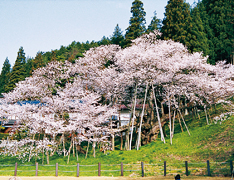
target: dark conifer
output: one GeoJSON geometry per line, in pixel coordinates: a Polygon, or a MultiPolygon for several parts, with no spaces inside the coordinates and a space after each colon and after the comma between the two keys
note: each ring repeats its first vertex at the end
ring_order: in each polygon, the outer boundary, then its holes
{"type": "Polygon", "coordinates": [[[232,0],[203,0],[202,2],[204,5],[209,17],[209,24],[214,33],[214,37],[212,41],[214,45],[214,53],[215,57],[214,58],[216,62],[220,60],[226,60],[229,62],[231,62],[233,58],[232,58],[234,51],[234,1],[232,0]]]}
{"type": "Polygon", "coordinates": [[[15,84],[20,81],[24,80],[26,76],[25,61],[25,55],[23,47],[20,47],[19,52],[18,50],[18,55],[12,70],[12,72],[10,76],[10,80],[6,88],[6,92],[10,92],[8,91],[13,90],[16,85],[15,84]]]}
{"type": "Polygon", "coordinates": [[[0,94],[3,93],[7,92],[6,91],[6,85],[9,83],[11,66],[9,61],[8,58],[6,58],[3,65],[0,77],[0,94]]]}
{"type": "Polygon", "coordinates": [[[189,4],[185,3],[184,0],[169,0],[165,11],[165,17],[162,23],[163,25],[161,31],[163,33],[162,35],[162,39],[168,40],[166,39],[171,39],[175,41],[180,42],[187,46],[187,47],[191,46],[187,38],[192,35],[189,35],[188,28],[190,27],[192,19],[190,15],[190,8],[189,4]]]}
{"type": "Polygon", "coordinates": [[[191,12],[192,22],[190,25],[189,29],[188,27],[189,35],[187,38],[187,41],[189,41],[189,46],[190,44],[189,50],[190,48],[191,52],[203,52],[203,55],[209,55],[210,52],[209,47],[208,37],[205,30],[203,22],[200,16],[200,13],[198,7],[194,7],[191,12]]]}
{"type": "Polygon", "coordinates": [[[117,24],[114,30],[113,34],[111,38],[111,43],[114,44],[118,45],[123,46],[123,42],[124,38],[122,34],[122,32],[118,24],[117,24]]]}
{"type": "Polygon", "coordinates": [[[131,43],[131,41],[142,35],[146,30],[145,24],[146,24],[145,18],[146,12],[144,11],[143,4],[140,0],[134,0],[132,4],[131,10],[132,16],[130,19],[129,24],[130,24],[128,28],[126,29],[125,42],[125,47],[129,46],[131,43]]]}
{"type": "Polygon", "coordinates": [[[152,18],[150,25],[148,27],[146,32],[149,33],[150,32],[154,32],[152,31],[157,30],[161,29],[161,20],[157,18],[157,14],[155,10],[154,12],[154,16],[152,18]]]}

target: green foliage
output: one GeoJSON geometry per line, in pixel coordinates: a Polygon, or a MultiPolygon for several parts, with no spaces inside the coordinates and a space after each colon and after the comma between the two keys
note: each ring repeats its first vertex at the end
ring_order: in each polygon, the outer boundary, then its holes
{"type": "Polygon", "coordinates": [[[3,65],[0,77],[0,94],[6,92],[6,87],[9,82],[10,78],[10,74],[11,70],[10,68],[11,66],[9,61],[8,58],[6,58],[3,65]]]}
{"type": "Polygon", "coordinates": [[[26,60],[25,55],[23,47],[20,47],[18,53],[18,55],[12,70],[12,74],[11,72],[9,83],[7,85],[5,93],[6,92],[10,92],[8,91],[13,90],[16,85],[15,84],[20,81],[24,80],[26,76],[26,72],[25,65],[26,63],[25,58],[26,60]]]}
{"type": "Polygon", "coordinates": [[[102,38],[98,43],[99,47],[101,45],[107,45],[111,44],[111,40],[107,37],[103,36],[102,38]]]}
{"type": "Polygon", "coordinates": [[[214,48],[214,56],[213,58],[216,62],[220,60],[225,60],[225,58],[228,62],[232,62],[233,53],[234,35],[234,1],[230,0],[203,0],[201,3],[203,4],[206,12],[207,12],[209,20],[209,25],[210,27],[213,31],[213,36],[212,41],[214,48]]]}
{"type": "Polygon", "coordinates": [[[128,28],[126,29],[125,40],[125,47],[129,46],[131,43],[131,41],[142,35],[146,31],[145,22],[146,24],[145,18],[146,12],[144,11],[143,4],[140,0],[134,0],[132,4],[131,10],[132,16],[130,19],[129,24],[130,24],[128,28]]]}
{"type": "Polygon", "coordinates": [[[155,10],[154,12],[154,16],[152,18],[151,22],[148,27],[146,31],[146,33],[153,32],[155,30],[160,30],[161,28],[161,20],[157,18],[157,14],[155,10]]]}
{"type": "Polygon", "coordinates": [[[112,44],[121,45],[119,46],[123,47],[124,39],[124,35],[123,37],[122,32],[118,24],[117,24],[114,30],[113,34],[111,38],[111,42],[112,44]]]}
{"type": "Polygon", "coordinates": [[[192,9],[191,13],[192,21],[188,30],[190,32],[188,38],[187,36],[189,43],[189,48],[191,51],[192,52],[203,52],[204,56],[208,55],[210,53],[209,48],[208,38],[206,34],[202,19],[201,20],[200,13],[198,7],[196,7],[192,9]]]}
{"type": "Polygon", "coordinates": [[[198,5],[197,3],[197,7],[199,11],[201,19],[203,23],[204,30],[206,34],[207,40],[208,38],[209,50],[209,57],[208,62],[211,64],[215,64],[215,58],[214,45],[212,41],[214,37],[213,28],[212,30],[209,24],[209,17],[207,12],[203,3],[199,3],[198,5]]]}
{"type": "Polygon", "coordinates": [[[163,23],[163,26],[161,30],[163,34],[162,35],[162,39],[168,40],[166,39],[171,39],[175,41],[180,42],[189,47],[190,47],[190,45],[187,38],[190,36],[189,33],[188,28],[190,27],[192,19],[190,13],[189,4],[185,3],[184,0],[169,0],[167,5],[166,8],[165,17],[162,23],[163,23]]]}

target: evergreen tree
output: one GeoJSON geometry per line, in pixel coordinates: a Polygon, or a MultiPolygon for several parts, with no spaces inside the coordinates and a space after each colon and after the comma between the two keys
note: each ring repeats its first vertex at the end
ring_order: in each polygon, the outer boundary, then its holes
{"type": "Polygon", "coordinates": [[[206,11],[205,7],[203,3],[199,3],[198,2],[197,7],[199,11],[200,16],[203,23],[204,30],[206,34],[208,41],[209,48],[209,52],[208,56],[209,54],[208,62],[211,64],[215,64],[215,58],[214,45],[212,39],[213,41],[214,35],[213,30],[211,28],[209,22],[209,17],[207,12],[206,11]]]}
{"type": "Polygon", "coordinates": [[[203,0],[202,2],[204,5],[209,17],[209,24],[212,29],[214,34],[214,38],[212,40],[214,45],[215,59],[216,62],[220,60],[228,60],[228,62],[232,62],[232,56],[234,51],[233,47],[234,43],[234,1],[232,0],[203,0]]]}
{"type": "Polygon", "coordinates": [[[161,30],[162,34],[162,38],[166,40],[171,39],[175,41],[180,42],[187,46],[188,48],[191,46],[188,40],[188,37],[192,37],[189,34],[188,30],[192,20],[190,14],[190,8],[189,4],[185,3],[184,0],[169,0],[165,11],[165,17],[162,23],[163,25],[161,30]]]}
{"type": "MultiPolygon", "coordinates": [[[[107,37],[103,36],[102,39],[97,43],[100,45],[107,45],[111,44],[111,40],[107,37]]],[[[89,44],[89,48],[88,49],[90,48],[90,42],[89,44]]]]}
{"type": "Polygon", "coordinates": [[[146,32],[149,33],[150,32],[154,32],[152,31],[157,30],[161,29],[161,20],[157,18],[157,14],[155,10],[154,12],[154,16],[152,18],[150,25],[148,27],[146,32]]]}
{"type": "Polygon", "coordinates": [[[51,61],[57,61],[56,53],[57,52],[53,50],[51,54],[50,62],[51,61]]]}
{"type": "Polygon", "coordinates": [[[6,85],[9,83],[10,71],[11,66],[9,61],[8,58],[6,58],[3,65],[0,77],[0,94],[6,92],[6,85]]]}
{"type": "Polygon", "coordinates": [[[33,63],[34,59],[30,57],[27,57],[26,60],[25,68],[26,70],[26,77],[28,77],[32,75],[33,67],[33,63]]]}
{"type": "Polygon", "coordinates": [[[188,39],[190,47],[188,48],[192,51],[190,52],[200,52],[202,51],[205,56],[209,54],[209,44],[207,34],[206,34],[203,22],[200,16],[200,13],[198,7],[194,7],[191,12],[192,19],[192,23],[190,25],[189,30],[188,28],[189,34],[188,39]]]}
{"type": "Polygon", "coordinates": [[[146,12],[144,11],[143,4],[140,0],[134,0],[132,4],[131,10],[132,16],[130,19],[129,24],[130,24],[128,28],[126,29],[125,40],[125,47],[129,46],[131,43],[131,41],[138,37],[144,33],[145,33],[146,29],[145,24],[146,23],[145,18],[146,12]]]}
{"type": "Polygon", "coordinates": [[[122,48],[123,44],[124,38],[122,34],[122,32],[118,24],[117,24],[114,30],[113,34],[111,38],[111,43],[114,44],[120,45],[122,48]]]}
{"type": "Polygon", "coordinates": [[[37,52],[35,59],[33,61],[33,68],[36,69],[44,66],[43,57],[42,58],[43,53],[41,52],[37,52]]]}
{"type": "Polygon", "coordinates": [[[15,84],[20,81],[24,80],[26,76],[25,61],[25,55],[23,47],[20,47],[19,52],[18,50],[18,55],[12,70],[12,72],[10,76],[10,80],[6,88],[6,92],[10,92],[8,91],[13,90],[16,85],[15,84]]]}

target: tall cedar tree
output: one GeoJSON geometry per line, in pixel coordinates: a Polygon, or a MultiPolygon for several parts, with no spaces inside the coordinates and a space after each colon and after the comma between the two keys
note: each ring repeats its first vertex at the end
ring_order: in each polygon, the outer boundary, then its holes
{"type": "Polygon", "coordinates": [[[34,59],[30,57],[28,58],[27,56],[26,61],[25,67],[26,71],[26,77],[28,77],[32,75],[33,67],[33,63],[34,59]]]}
{"type": "Polygon", "coordinates": [[[6,91],[6,86],[9,82],[11,66],[9,61],[8,58],[6,58],[3,65],[0,77],[0,94],[3,93],[7,92],[6,91]]]}
{"type": "Polygon", "coordinates": [[[213,41],[214,35],[213,30],[211,28],[209,22],[209,17],[207,12],[206,11],[205,7],[203,3],[199,3],[198,2],[197,7],[199,11],[200,16],[203,23],[204,30],[206,34],[208,41],[209,48],[209,52],[208,56],[209,54],[208,62],[211,64],[215,64],[215,58],[214,45],[212,39],[213,41]]]}
{"type": "Polygon", "coordinates": [[[139,0],[134,0],[132,4],[131,10],[132,16],[130,19],[129,24],[130,24],[128,28],[126,29],[125,40],[125,47],[129,46],[131,43],[131,41],[135,39],[144,33],[145,33],[146,29],[145,25],[146,23],[145,17],[146,13],[144,10],[143,5],[143,3],[139,0]]]}
{"type": "Polygon", "coordinates": [[[203,56],[204,54],[205,56],[209,54],[209,44],[207,34],[206,34],[203,22],[200,16],[200,13],[198,7],[194,7],[191,12],[192,19],[192,23],[190,25],[189,29],[188,29],[190,33],[189,34],[188,40],[190,45],[190,48],[191,52],[203,52],[203,56]]]}
{"type": "Polygon", "coordinates": [[[26,76],[25,63],[25,55],[23,47],[20,47],[19,49],[17,58],[13,67],[12,72],[10,76],[10,80],[6,88],[6,92],[10,92],[8,91],[13,90],[16,85],[15,84],[20,81],[24,80],[26,76]]]}
{"type": "Polygon", "coordinates": [[[191,18],[190,12],[190,8],[189,4],[185,3],[184,0],[169,0],[167,6],[166,4],[165,17],[162,23],[163,25],[161,30],[162,34],[162,38],[166,40],[171,39],[175,41],[180,42],[187,46],[190,50],[191,46],[191,45],[188,40],[188,37],[192,37],[189,35],[188,28],[190,27],[192,19],[191,18]]]}
{"type": "Polygon", "coordinates": [[[234,1],[232,0],[203,0],[202,2],[204,5],[208,14],[209,18],[209,24],[212,29],[213,29],[214,37],[212,40],[214,45],[215,59],[216,62],[220,60],[227,60],[228,62],[232,62],[234,50],[234,1]]]}
{"type": "Polygon", "coordinates": [[[154,12],[154,16],[152,18],[151,22],[146,31],[146,33],[153,32],[154,30],[158,30],[161,29],[161,20],[157,18],[157,14],[155,10],[154,12]]]}
{"type": "Polygon", "coordinates": [[[43,58],[42,55],[43,53],[42,52],[38,52],[36,55],[36,56],[33,62],[33,68],[36,69],[44,66],[43,58]]]}
{"type": "Polygon", "coordinates": [[[118,24],[117,24],[114,30],[113,34],[111,38],[111,43],[113,44],[120,45],[122,48],[123,44],[124,38],[121,30],[118,24]]]}

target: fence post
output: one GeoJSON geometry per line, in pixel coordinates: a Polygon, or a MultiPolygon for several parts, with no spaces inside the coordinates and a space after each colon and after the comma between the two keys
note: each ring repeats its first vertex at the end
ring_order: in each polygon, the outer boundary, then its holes
{"type": "Polygon", "coordinates": [[[98,166],[98,176],[101,176],[101,163],[99,161],[98,166]]]}
{"type": "Polygon", "coordinates": [[[35,176],[38,176],[38,163],[36,163],[36,169],[35,176]]]}
{"type": "Polygon", "coordinates": [[[207,175],[210,176],[211,176],[210,169],[210,164],[208,159],[207,162],[207,175]]]}
{"type": "Polygon", "coordinates": [[[188,163],[189,162],[185,161],[186,174],[186,176],[190,175],[188,173],[188,163]]]}
{"type": "Polygon", "coordinates": [[[142,173],[142,177],[144,177],[144,164],[145,163],[141,162],[141,167],[142,173]]]}
{"type": "Polygon", "coordinates": [[[77,177],[79,177],[79,163],[77,163],[77,177]]]}
{"type": "Polygon", "coordinates": [[[121,162],[121,176],[123,176],[123,162],[121,162]]]}
{"type": "Polygon", "coordinates": [[[233,161],[231,159],[230,164],[231,175],[232,177],[233,171],[233,161]]]}
{"type": "Polygon", "coordinates": [[[14,176],[17,176],[17,165],[18,165],[16,161],[15,165],[15,169],[14,176]]]}
{"type": "Polygon", "coordinates": [[[166,161],[164,161],[164,176],[166,176],[166,161]]]}
{"type": "Polygon", "coordinates": [[[58,176],[58,163],[56,163],[56,171],[55,176],[58,176]]]}

